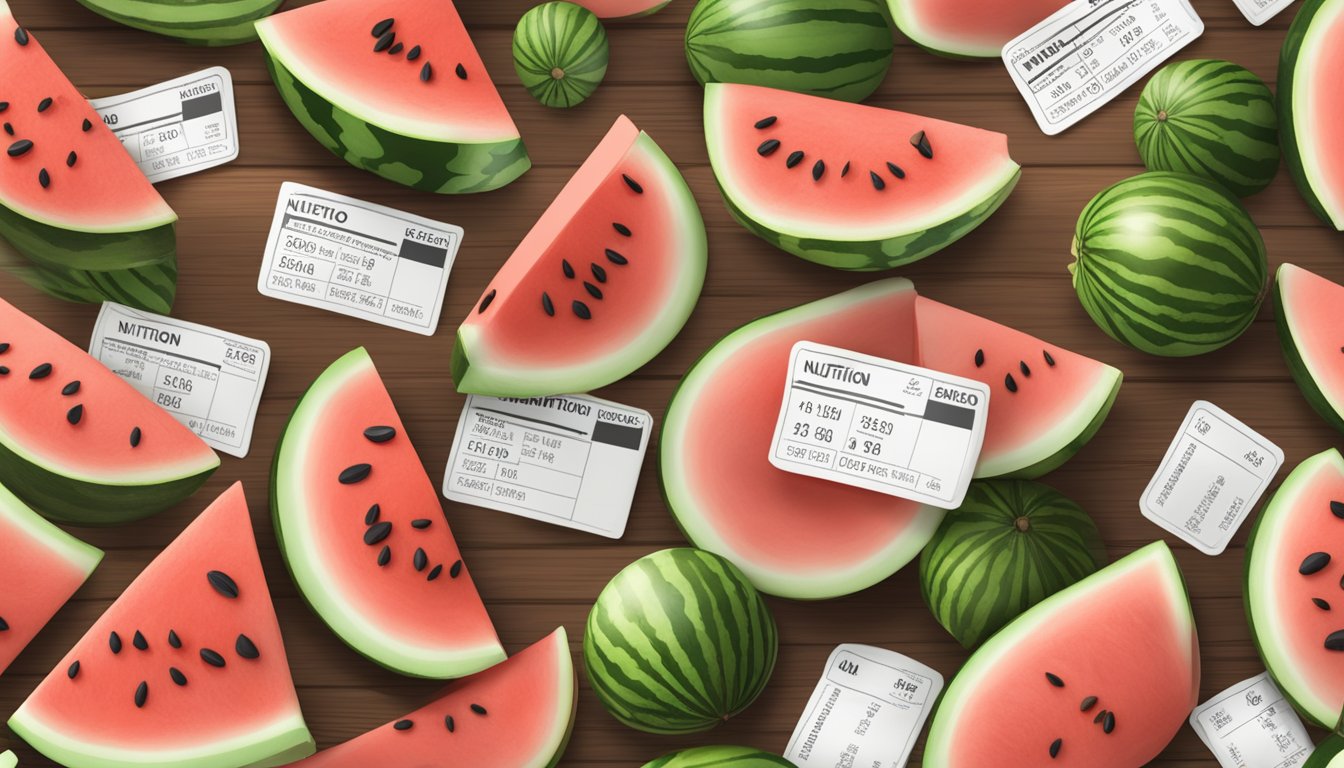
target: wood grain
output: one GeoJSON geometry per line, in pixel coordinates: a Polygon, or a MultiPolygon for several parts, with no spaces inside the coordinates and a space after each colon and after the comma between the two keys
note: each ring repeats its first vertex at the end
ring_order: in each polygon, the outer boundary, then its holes
{"type": "MultiPolygon", "coordinates": [[[[461,403],[447,375],[453,328],[494,272],[617,115],[625,111],[684,168],[710,227],[711,266],[703,300],[686,330],[655,362],[600,394],[662,414],[678,378],[704,349],[728,330],[757,316],[877,278],[817,268],[769,248],[732,222],[718,197],[702,144],[700,93],[685,67],[680,40],[693,0],[678,0],[657,17],[609,26],[613,60],[607,81],[590,102],[569,113],[549,111],[533,102],[512,75],[509,47],[512,26],[531,0],[459,0],[459,6],[524,135],[537,168],[503,191],[466,199],[413,193],[344,165],[323,151],[292,119],[269,84],[258,45],[212,50],[192,48],[115,26],[68,0],[11,0],[15,12],[90,97],[120,92],[220,63],[235,76],[243,150],[235,164],[161,185],[164,194],[181,216],[178,316],[268,340],[275,355],[249,458],[228,458],[208,487],[179,507],[130,528],[77,531],[110,555],[87,585],[0,680],[0,715],[9,714],[128,582],[210,499],[234,480],[244,480],[306,714],[321,746],[333,745],[419,705],[437,686],[384,673],[346,648],[304,607],[279,560],[265,503],[269,462],[282,424],[299,393],[336,355],[363,343],[377,360],[432,479],[442,476],[461,403]],[[278,187],[284,179],[303,182],[466,226],[438,335],[426,338],[261,297],[254,285],[278,187]]],[[[1017,192],[988,224],[947,251],[902,271],[927,295],[972,310],[1123,368],[1127,380],[1107,427],[1077,459],[1047,478],[1096,517],[1114,558],[1163,535],[1137,513],[1138,498],[1192,399],[1212,399],[1282,445],[1291,465],[1337,442],[1337,436],[1309,410],[1286,374],[1268,307],[1242,340],[1213,356],[1175,361],[1143,356],[1109,341],[1079,309],[1065,270],[1076,213],[1101,187],[1140,170],[1130,125],[1137,88],[1059,138],[1042,136],[998,63],[952,63],[923,53],[901,38],[891,75],[870,102],[1005,131],[1025,173],[1017,192]]],[[[583,681],[577,733],[562,766],[637,766],[666,750],[703,743],[741,743],[781,751],[829,651],[840,642],[874,643],[900,650],[952,675],[966,657],[923,607],[911,568],[874,588],[842,600],[812,604],[771,599],[784,640],[778,670],[763,699],[742,716],[701,738],[655,738],[623,728],[603,712],[583,681]]],[[[563,623],[578,647],[588,606],[612,574],[643,553],[684,543],[662,503],[653,459],[644,468],[628,534],[616,543],[476,508],[450,504],[446,509],[508,650],[516,651],[563,623]]],[[[1211,559],[1170,538],[1194,595],[1204,663],[1203,696],[1262,671],[1241,608],[1244,529],[1224,555],[1211,559]]],[[[1340,236],[1314,219],[1283,172],[1272,188],[1247,203],[1267,238],[1272,266],[1288,260],[1344,281],[1340,236]]],[[[1209,29],[1183,56],[1231,58],[1272,82],[1291,9],[1262,28],[1251,28],[1228,0],[1194,0],[1209,29]]],[[[57,302],[0,276],[0,293],[78,343],[87,343],[96,308],[57,302]]],[[[1180,768],[1215,764],[1188,727],[1153,765],[1180,768]]],[[[26,767],[50,765],[5,732],[26,767]]]]}

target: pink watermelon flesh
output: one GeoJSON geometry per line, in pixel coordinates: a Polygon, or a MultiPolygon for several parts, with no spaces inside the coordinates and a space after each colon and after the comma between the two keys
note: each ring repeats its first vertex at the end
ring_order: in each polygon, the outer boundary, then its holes
{"type": "Polygon", "coordinates": [[[1279,318],[1281,339],[1293,373],[1312,405],[1337,427],[1344,425],[1344,329],[1344,287],[1294,265],[1285,263],[1279,269],[1276,279],[1276,310],[1279,318]]]}
{"type": "Polygon", "coordinates": [[[1067,4],[1067,0],[1017,0],[989,3],[978,0],[888,0],[899,28],[916,43],[930,50],[952,56],[1000,57],[1004,45],[1067,4]]]}
{"type": "Polygon", "coordinates": [[[651,14],[660,10],[668,4],[671,0],[574,0],[580,5],[588,9],[600,18],[607,19],[618,19],[642,16],[651,14]]]}
{"type": "Polygon", "coordinates": [[[9,720],[11,728],[42,753],[70,768],[157,765],[191,765],[197,768],[219,768],[283,762],[313,753],[314,745],[303,722],[241,484],[234,484],[210,506],[138,576],[9,720]],[[146,694],[137,706],[138,690],[143,682],[146,694]],[[185,684],[174,682],[173,669],[183,676],[185,684]],[[213,652],[223,664],[207,662],[213,652]]]}
{"type": "Polygon", "coordinates": [[[553,765],[563,751],[572,726],[575,709],[576,681],[566,634],[563,628],[492,668],[450,685],[439,699],[414,712],[295,764],[293,768],[426,768],[430,766],[458,766],[474,768],[546,768],[553,765]]]}
{"type": "Polygon", "coordinates": [[[1344,231],[1344,141],[1339,140],[1339,128],[1344,119],[1344,90],[1339,87],[1338,76],[1344,69],[1344,4],[1336,0],[1322,0],[1311,5],[1311,25],[1304,30],[1293,59],[1281,62],[1280,90],[1291,89],[1292,131],[1289,140],[1295,142],[1296,150],[1290,154],[1290,162],[1305,176],[1316,199],[1316,205],[1336,228],[1344,231]]]}

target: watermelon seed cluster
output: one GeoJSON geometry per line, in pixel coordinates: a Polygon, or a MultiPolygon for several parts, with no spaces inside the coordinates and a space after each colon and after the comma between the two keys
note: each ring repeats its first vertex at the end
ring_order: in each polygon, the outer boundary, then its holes
{"type": "MultiPolygon", "coordinates": [[[[934,156],[932,146],[925,131],[921,130],[910,137],[910,143],[923,158],[931,160],[934,156]]],[[[782,145],[778,139],[770,138],[762,142],[756,150],[761,157],[769,157],[775,154],[782,145]]],[[[802,163],[807,156],[803,150],[795,150],[786,157],[785,164],[787,169],[793,169],[802,163]]],[[[819,159],[812,166],[811,175],[814,182],[820,182],[826,173],[827,166],[823,159],[819,159]]],[[[904,180],[907,176],[905,169],[888,160],[885,164],[886,171],[897,180],[904,180]]],[[[869,178],[875,190],[884,191],[887,185],[886,178],[874,170],[869,170],[869,178]]],[[[771,115],[757,120],[753,125],[758,130],[766,130],[778,124],[778,116],[771,115]]],[[[841,178],[848,177],[852,162],[846,161],[840,174],[841,178]]]]}
{"type": "MultiPolygon", "coordinates": [[[[1311,576],[1325,569],[1331,562],[1331,554],[1324,552],[1313,552],[1305,557],[1300,564],[1298,569],[1300,576],[1311,576]]],[[[1324,649],[1332,651],[1344,651],[1344,628],[1328,634],[1324,640],[1324,649]]],[[[1338,518],[1344,519],[1344,502],[1331,500],[1330,505],[1330,512],[1338,518]]],[[[1312,602],[1317,608],[1323,611],[1331,611],[1331,604],[1323,598],[1313,597],[1312,602]]],[[[1344,588],[1344,576],[1339,584],[1344,588]]]]}
{"type": "MultiPolygon", "coordinates": [[[[396,40],[396,33],[393,29],[395,22],[394,18],[389,17],[378,22],[371,28],[370,32],[375,41],[373,48],[375,54],[385,53],[391,56],[399,56],[405,49],[404,43],[396,40]]],[[[421,82],[427,83],[432,80],[434,71],[431,63],[427,60],[421,67],[418,75],[421,82]]],[[[423,53],[421,45],[415,45],[405,52],[405,57],[408,62],[417,62],[421,57],[423,53]]],[[[454,71],[457,77],[462,80],[468,79],[468,73],[463,63],[458,63],[454,71]]]]}
{"type": "MultiPolygon", "coordinates": [[[[1116,725],[1116,717],[1113,711],[1102,709],[1093,719],[1093,724],[1100,725],[1104,734],[1109,734],[1113,732],[1116,725]]],[[[1093,709],[1099,701],[1098,696],[1088,695],[1080,702],[1079,709],[1080,713],[1086,713],[1093,709]]],[[[1063,738],[1056,738],[1050,744],[1048,748],[1049,755],[1052,759],[1057,758],[1063,746],[1063,738]]],[[[1048,671],[1044,673],[1047,681],[1052,686],[1058,688],[1064,688],[1065,684],[1062,678],[1048,671]]]]}
{"type": "MultiPolygon", "coordinates": [[[[414,721],[408,718],[396,721],[393,725],[393,728],[398,731],[408,731],[414,727],[414,721]]],[[[455,718],[451,715],[446,715],[444,719],[444,723],[446,730],[450,733],[456,732],[456,723],[455,718]]],[[[469,708],[473,714],[483,717],[488,714],[486,708],[476,703],[472,703],[469,708]]]]}
{"type": "MultiPolygon", "coordinates": [[[[1004,381],[1005,388],[1011,393],[1016,393],[1019,389],[1019,384],[1012,372],[1007,372],[1004,381]]],[[[1017,369],[1022,377],[1029,378],[1032,374],[1030,366],[1023,360],[1019,360],[1017,369]]],[[[977,349],[974,356],[974,363],[977,368],[983,367],[986,361],[986,356],[983,349],[977,349]]],[[[1042,355],[1047,367],[1055,367],[1056,361],[1049,351],[1042,349],[1042,355]]]]}

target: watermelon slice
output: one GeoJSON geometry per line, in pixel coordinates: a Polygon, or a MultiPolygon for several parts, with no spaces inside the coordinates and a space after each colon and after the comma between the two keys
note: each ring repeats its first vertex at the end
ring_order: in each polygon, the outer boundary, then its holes
{"type": "Polygon", "coordinates": [[[1275,312],[1281,346],[1291,374],[1311,406],[1334,428],[1344,431],[1344,336],[1337,330],[1344,326],[1344,287],[1292,264],[1283,263],[1277,272],[1275,292],[1275,312]]]}
{"type": "Polygon", "coordinates": [[[680,331],[697,302],[705,277],[707,248],[705,228],[697,204],[679,171],[652,139],[622,115],[487,287],[475,308],[459,328],[452,360],[453,376],[459,391],[500,396],[528,397],[590,391],[624,378],[658,354],[680,331]]]}
{"type": "Polygon", "coordinates": [[[882,494],[777,470],[767,461],[792,346],[802,339],[895,360],[914,363],[984,381],[993,388],[986,437],[976,475],[1036,476],[1064,462],[1093,434],[1109,410],[1122,376],[1117,370],[991,322],[917,296],[909,280],[891,278],[757,320],[730,334],[710,350],[684,378],[668,410],[659,446],[664,494],[679,525],[693,543],[734,561],[763,592],[799,599],[830,598],[858,591],[885,579],[917,555],[936,530],[944,512],[882,494]],[[1031,359],[1032,376],[1024,377],[1017,365],[1031,359]],[[983,366],[976,367],[977,350],[983,352],[983,366]]]}
{"type": "Polygon", "coordinates": [[[1014,0],[1010,2],[983,2],[979,0],[887,0],[894,19],[900,31],[922,48],[937,54],[957,58],[999,58],[1006,44],[1067,4],[1069,0],[1014,0]]]}
{"type": "Polygon", "coordinates": [[[218,498],[143,571],[10,718],[9,727],[44,755],[69,768],[141,768],[145,766],[191,766],[195,768],[233,768],[280,765],[313,753],[315,745],[305,725],[292,682],[281,634],[262,569],[242,485],[235,484],[218,498]]]}
{"type": "Polygon", "coordinates": [[[1155,758],[1176,734],[1199,699],[1200,659],[1196,629],[1181,571],[1166,544],[1155,542],[1034,606],[985,643],[966,663],[945,691],[933,719],[923,757],[925,768],[979,768],[1002,765],[1089,768],[1136,768],[1155,758]]]}
{"type": "Polygon", "coordinates": [[[671,0],[574,0],[580,5],[588,9],[600,18],[610,20],[618,20],[636,18],[654,14],[666,7],[671,0]]]}
{"type": "Polygon", "coordinates": [[[4,585],[0,603],[0,674],[87,579],[103,557],[102,551],[84,543],[44,520],[5,488],[0,485],[0,584],[4,585]]]}
{"type": "Polygon", "coordinates": [[[210,46],[234,45],[256,40],[255,20],[271,13],[279,7],[283,0],[195,0],[189,3],[178,0],[78,0],[82,5],[107,18],[130,27],[173,38],[192,44],[210,46]]]}
{"type": "Polygon", "coordinates": [[[494,667],[450,685],[439,699],[414,712],[295,764],[292,768],[352,768],[375,765],[384,768],[422,768],[428,766],[458,766],[474,768],[551,768],[559,762],[572,731],[577,703],[577,684],[566,632],[562,627],[544,639],[494,667]]]}
{"type": "Polygon", "coordinates": [[[527,171],[531,164],[519,134],[451,0],[326,0],[259,20],[255,26],[268,54],[268,64],[279,93],[300,122],[321,144],[351,164],[410,187],[438,193],[477,193],[505,186],[527,171]]]}
{"type": "Polygon", "coordinates": [[[1344,140],[1340,139],[1339,126],[1344,119],[1344,94],[1338,86],[1338,74],[1344,70],[1344,0],[1305,0],[1286,37],[1280,60],[1277,92],[1283,153],[1290,173],[1303,197],[1318,215],[1337,229],[1344,230],[1344,140]]]}
{"type": "Polygon", "coordinates": [[[707,84],[704,111],[706,139],[711,163],[730,213],[750,231],[789,253],[831,267],[853,270],[881,270],[909,264],[944,248],[976,228],[1003,203],[1020,178],[1020,166],[1009,157],[1006,135],[925,117],[758,86],[734,84],[707,84]]]}
{"type": "Polygon", "coordinates": [[[272,510],[283,556],[299,589],[315,612],[351,647],[372,660],[402,674],[439,679],[467,675],[502,661],[504,652],[440,507],[437,492],[429,479],[370,356],[359,347],[333,363],[300,399],[276,449],[272,477],[272,510]]]}
{"type": "Polygon", "coordinates": [[[0,141],[8,150],[0,160],[0,235],[41,268],[73,271],[105,298],[165,313],[173,303],[176,276],[174,214],[90,105],[57,67],[36,39],[15,21],[5,0],[0,0],[0,80],[6,84],[0,98],[0,141]]]}
{"type": "Polygon", "coordinates": [[[117,524],[146,517],[175,504],[199,488],[220,463],[215,453],[196,435],[92,357],[7,302],[0,300],[0,326],[6,330],[0,341],[0,481],[50,519],[85,525],[117,524]]]}

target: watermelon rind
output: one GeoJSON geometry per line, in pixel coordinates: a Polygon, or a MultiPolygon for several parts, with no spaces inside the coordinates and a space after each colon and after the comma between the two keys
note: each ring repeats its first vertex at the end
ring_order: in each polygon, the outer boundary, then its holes
{"type": "Polygon", "coordinates": [[[29,286],[62,300],[79,303],[97,303],[111,301],[160,314],[169,314],[175,298],[177,270],[175,258],[150,266],[122,270],[102,271],[88,271],[46,266],[25,258],[4,239],[0,237],[0,271],[15,277],[29,286]]]}
{"type": "Polygon", "coordinates": [[[0,754],[0,768],[15,768],[18,763],[17,756],[11,751],[6,751],[0,754]]]}
{"type": "Polygon", "coordinates": [[[566,108],[577,106],[593,94],[601,83],[606,73],[609,60],[609,47],[605,30],[595,14],[580,5],[562,0],[557,0],[533,7],[520,20],[515,30],[512,46],[514,68],[520,80],[534,98],[547,107],[566,108]]]}
{"type": "MultiPolygon", "coordinates": [[[[1092,440],[1105,422],[1119,394],[1123,381],[1123,373],[1118,369],[1108,367],[1106,382],[1092,392],[1088,399],[1080,401],[1077,414],[1088,421],[1080,428],[1073,432],[1074,436],[1066,443],[1045,457],[1021,467],[1023,459],[1020,452],[1005,453],[1001,456],[984,460],[976,465],[975,478],[994,478],[1032,480],[1043,476],[1064,465],[1092,440]]],[[[1051,434],[1061,433],[1068,424],[1062,422],[1057,424],[1051,434]]]]}
{"type": "Polygon", "coordinates": [[[1291,175],[1302,197],[1319,217],[1339,230],[1344,230],[1344,190],[1329,190],[1319,175],[1319,169],[1325,166],[1321,161],[1319,147],[1332,145],[1339,140],[1336,135],[1318,136],[1311,134],[1303,124],[1314,101],[1309,91],[1319,78],[1338,74],[1317,71],[1313,64],[1316,57],[1339,42],[1328,39],[1326,33],[1344,11],[1344,0],[1304,0],[1286,36],[1279,62],[1277,92],[1283,155],[1291,175]]]}
{"type": "Polygon", "coordinates": [[[1282,352],[1293,379],[1309,404],[1324,420],[1337,430],[1344,432],[1344,403],[1336,403],[1321,389],[1312,364],[1304,355],[1294,335],[1293,324],[1288,315],[1288,298],[1285,293],[1285,284],[1294,272],[1301,269],[1285,262],[1279,267],[1275,283],[1274,304],[1277,331],[1282,352]]]}
{"type": "Polygon", "coordinates": [[[284,0],[199,0],[185,3],[180,0],[78,0],[87,8],[115,22],[148,32],[177,39],[187,43],[206,46],[226,46],[249,42],[257,38],[254,21],[271,14],[284,0]]]}
{"type": "Polygon", "coordinates": [[[723,746],[708,746],[688,749],[665,755],[644,765],[643,768],[795,768],[793,763],[781,757],[749,747],[723,746]]]}
{"type": "MultiPolygon", "coordinates": [[[[575,0],[578,4],[590,9],[602,19],[606,21],[623,21],[643,18],[657,13],[664,9],[672,0],[661,0],[661,2],[652,2],[645,8],[632,13],[622,12],[607,12],[602,8],[609,5],[618,7],[620,2],[608,3],[592,0],[575,0]]],[[[631,5],[638,6],[638,1],[631,5]]]]}
{"type": "Polygon", "coordinates": [[[104,557],[103,551],[73,536],[45,519],[29,507],[5,486],[0,485],[0,516],[4,516],[21,529],[32,539],[41,543],[77,569],[90,575],[104,557]]]}
{"type": "Polygon", "coordinates": [[[999,58],[1002,53],[1002,47],[987,47],[953,39],[941,39],[925,31],[919,20],[901,0],[886,0],[893,23],[901,33],[923,51],[952,60],[969,61],[990,58],[999,58]]]}
{"type": "Polygon", "coordinates": [[[1344,737],[1332,734],[1316,746],[1301,768],[1344,768],[1344,737]]]}

